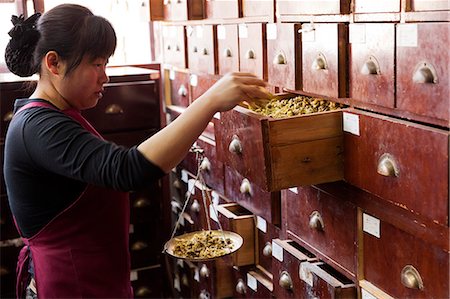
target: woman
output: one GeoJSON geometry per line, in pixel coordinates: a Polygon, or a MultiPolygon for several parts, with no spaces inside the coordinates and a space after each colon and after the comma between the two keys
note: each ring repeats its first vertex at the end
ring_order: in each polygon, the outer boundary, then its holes
{"type": "Polygon", "coordinates": [[[125,191],[136,189],[162,177],[180,162],[216,112],[229,110],[241,101],[269,97],[269,93],[260,87],[265,84],[253,75],[238,73],[225,76],[191,105],[171,124],[136,147],[125,149],[102,139],[80,114],[81,110],[94,107],[102,97],[103,86],[108,80],[105,71],[106,65],[116,46],[116,36],[110,23],[102,17],[94,16],[86,7],[66,4],[55,7],[41,16],[35,15],[25,20],[13,16],[14,27],[10,32],[11,38],[5,56],[9,70],[18,75],[26,77],[38,72],[39,78],[35,92],[27,99],[18,99],[15,104],[15,114],[7,132],[4,171],[9,201],[18,228],[26,245],[19,256],[17,289],[19,298],[27,286],[35,287],[40,298],[78,298],[82,297],[131,298],[132,292],[129,280],[130,263],[128,249],[129,204],[125,191]]]}

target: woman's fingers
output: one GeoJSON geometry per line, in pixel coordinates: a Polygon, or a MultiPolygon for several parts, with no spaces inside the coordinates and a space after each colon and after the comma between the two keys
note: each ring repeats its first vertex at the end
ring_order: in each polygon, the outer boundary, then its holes
{"type": "Polygon", "coordinates": [[[241,100],[252,101],[260,99],[271,99],[273,96],[269,91],[265,89],[258,86],[250,85],[243,85],[242,84],[241,89],[246,98],[241,100]]]}

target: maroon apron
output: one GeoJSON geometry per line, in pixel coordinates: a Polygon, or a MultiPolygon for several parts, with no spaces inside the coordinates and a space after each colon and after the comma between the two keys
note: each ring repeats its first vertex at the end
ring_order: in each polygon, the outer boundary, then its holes
{"type": "MultiPolygon", "coordinates": [[[[22,238],[26,245],[20,252],[17,268],[17,299],[22,297],[29,281],[29,250],[31,254],[38,297],[43,298],[132,298],[133,294],[130,281],[130,260],[128,247],[129,223],[129,201],[127,193],[115,191],[104,188],[88,185],[80,197],[66,209],[60,213],[35,235],[30,238],[22,238]]],[[[79,122],[85,129],[101,138],[99,134],[81,115],[79,111],[72,109],[61,111],[79,122]]],[[[47,107],[51,109],[56,109],[47,103],[33,102],[22,107],[19,111],[32,107],[47,107]]]]}

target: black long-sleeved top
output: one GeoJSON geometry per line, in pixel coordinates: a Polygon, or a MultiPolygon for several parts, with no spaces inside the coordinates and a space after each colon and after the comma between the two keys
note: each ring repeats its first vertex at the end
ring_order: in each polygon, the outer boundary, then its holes
{"type": "MultiPolygon", "coordinates": [[[[9,126],[5,143],[5,150],[4,173],[10,207],[24,237],[31,237],[41,229],[53,218],[77,199],[88,184],[107,187],[122,191],[127,191],[139,189],[153,180],[160,178],[165,174],[160,168],[146,159],[135,147],[128,149],[106,141],[99,138],[84,129],[79,123],[60,111],[42,107],[32,107],[15,114],[9,126]]],[[[17,99],[15,105],[15,112],[31,101],[43,101],[38,99],[17,99]]]]}

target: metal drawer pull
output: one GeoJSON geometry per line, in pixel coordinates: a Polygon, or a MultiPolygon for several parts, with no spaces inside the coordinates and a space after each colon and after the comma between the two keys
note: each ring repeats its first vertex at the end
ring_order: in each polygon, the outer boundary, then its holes
{"type": "Polygon", "coordinates": [[[186,97],[187,95],[187,91],[186,87],[182,84],[178,90],[178,92],[177,92],[179,96],[186,97]]]}
{"type": "Polygon", "coordinates": [[[293,287],[292,279],[287,271],[283,271],[280,276],[279,283],[279,285],[283,288],[287,290],[291,290],[293,287]]]}
{"type": "Polygon", "coordinates": [[[182,2],[182,0],[177,0],[176,2],[177,4],[181,4],[182,2]]]}
{"type": "Polygon", "coordinates": [[[385,153],[380,158],[378,162],[377,171],[377,173],[383,176],[390,177],[398,177],[399,175],[399,169],[395,160],[391,154],[385,153]]]}
{"type": "Polygon", "coordinates": [[[432,65],[425,62],[418,64],[415,69],[412,79],[414,83],[431,83],[435,84],[438,83],[438,78],[435,69],[432,65]]]}
{"type": "Polygon", "coordinates": [[[197,46],[194,46],[193,48],[193,52],[196,53],[198,52],[198,50],[197,46]]]}
{"type": "Polygon", "coordinates": [[[418,271],[411,265],[407,265],[402,269],[401,274],[401,281],[404,286],[408,288],[422,290],[424,286],[420,275],[418,271]]]}
{"type": "Polygon", "coordinates": [[[169,45],[168,44],[166,48],[169,52],[171,50],[171,46],[169,45]]]}
{"type": "Polygon", "coordinates": [[[163,4],[166,5],[167,5],[171,4],[171,0],[164,0],[163,4]]]}
{"type": "Polygon", "coordinates": [[[368,59],[360,70],[361,74],[366,75],[379,75],[380,73],[380,69],[379,64],[375,57],[373,56],[369,56],[369,59],[368,59]]]}
{"type": "Polygon", "coordinates": [[[250,182],[248,179],[244,178],[240,186],[240,192],[243,194],[247,194],[251,196],[253,194],[250,182]]]}
{"type": "Polygon", "coordinates": [[[211,164],[208,158],[206,157],[205,156],[202,160],[201,165],[200,163],[200,168],[201,170],[209,172],[211,169],[211,164]]]}
{"type": "Polygon", "coordinates": [[[209,54],[207,48],[203,48],[202,50],[202,54],[204,55],[208,55],[209,54]]]}
{"type": "Polygon", "coordinates": [[[251,49],[247,51],[246,54],[246,58],[249,59],[255,59],[255,51],[251,49]]]}
{"type": "Polygon", "coordinates": [[[226,48],[224,51],[223,56],[226,57],[232,57],[232,52],[230,48],[226,48]]]}
{"type": "Polygon", "coordinates": [[[272,256],[272,244],[271,242],[267,242],[264,247],[263,250],[263,256],[267,257],[272,256]]]}
{"type": "Polygon", "coordinates": [[[133,207],[136,208],[143,208],[147,207],[151,205],[149,200],[146,198],[139,198],[139,199],[135,201],[133,207]]]}
{"type": "Polygon", "coordinates": [[[210,295],[206,290],[202,290],[200,294],[199,295],[199,299],[210,299],[210,295]]]}
{"type": "Polygon", "coordinates": [[[310,216],[309,224],[310,228],[315,229],[320,231],[324,230],[324,223],[322,218],[319,212],[317,211],[313,211],[310,216]]]}
{"type": "Polygon", "coordinates": [[[105,114],[112,115],[123,114],[124,112],[122,108],[119,105],[115,104],[110,104],[112,105],[108,105],[105,110],[105,114]]]}
{"type": "Polygon", "coordinates": [[[175,51],[180,52],[180,47],[177,45],[176,44],[175,51]]]}
{"type": "Polygon", "coordinates": [[[173,187],[177,189],[181,189],[182,185],[179,179],[175,179],[173,183],[173,187]]]}
{"type": "Polygon", "coordinates": [[[138,241],[134,243],[131,248],[132,251],[139,251],[144,249],[148,247],[148,244],[144,242],[140,241],[138,241]]]}
{"type": "Polygon", "coordinates": [[[242,146],[240,141],[238,137],[239,136],[234,135],[232,138],[232,140],[229,145],[229,151],[232,153],[237,154],[241,154],[242,152],[242,146]]]}
{"type": "Polygon", "coordinates": [[[283,65],[287,64],[286,58],[284,54],[281,52],[279,53],[274,57],[273,64],[279,65],[283,65]]]}
{"type": "Polygon", "coordinates": [[[136,297],[141,298],[147,298],[151,296],[152,294],[151,290],[148,287],[144,286],[139,288],[138,288],[135,293],[136,297]]]}
{"type": "Polygon", "coordinates": [[[313,60],[312,66],[312,70],[324,70],[328,69],[327,62],[325,56],[321,53],[320,52],[314,61],[313,60]]]}
{"type": "Polygon", "coordinates": [[[0,269],[0,276],[5,276],[9,274],[10,274],[11,271],[7,270],[9,269],[3,266],[1,266],[0,269]]]}
{"type": "Polygon", "coordinates": [[[200,269],[199,273],[201,277],[205,278],[209,277],[210,273],[209,270],[205,264],[204,263],[200,269]]]}
{"type": "Polygon", "coordinates": [[[188,277],[186,273],[185,272],[182,276],[181,281],[184,286],[189,286],[189,281],[188,277]]]}
{"type": "Polygon", "coordinates": [[[11,111],[9,111],[4,115],[3,120],[4,122],[8,122],[12,120],[13,114],[13,112],[11,111]]]}
{"type": "Polygon", "coordinates": [[[199,200],[194,199],[193,203],[192,203],[190,208],[192,212],[197,213],[201,212],[200,211],[200,205],[198,201],[199,200]]]}
{"type": "Polygon", "coordinates": [[[246,294],[246,286],[243,280],[241,279],[239,279],[237,283],[235,288],[237,293],[241,294],[242,295],[246,294]]]}

